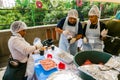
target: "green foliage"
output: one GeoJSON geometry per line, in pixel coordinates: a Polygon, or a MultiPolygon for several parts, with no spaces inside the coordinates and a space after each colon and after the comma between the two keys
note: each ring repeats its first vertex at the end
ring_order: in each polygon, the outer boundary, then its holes
{"type": "Polygon", "coordinates": [[[25,8],[28,6],[29,2],[29,0],[16,0],[16,1],[20,7],[25,8]]]}
{"type": "Polygon", "coordinates": [[[20,18],[20,14],[16,11],[6,10],[0,10],[0,29],[8,29],[11,23],[12,22],[18,18],[19,16],[20,18]],[[3,15],[4,15],[4,16],[3,17],[3,15]],[[3,26],[5,27],[2,27],[3,26]]]}
{"type": "Polygon", "coordinates": [[[43,24],[52,24],[50,23],[54,24],[58,22],[58,20],[60,20],[63,16],[64,18],[66,13],[61,11],[53,11],[48,14],[46,14],[44,20],[43,18],[43,22],[46,22],[43,24]]]}
{"type": "MultiPolygon", "coordinates": [[[[55,7],[51,6],[51,9],[47,10],[49,11],[45,13],[45,17],[44,17],[43,21],[45,25],[50,24],[56,24],[61,18],[65,17],[69,8],[70,7],[66,8],[65,4],[67,3],[61,1],[58,3],[61,3],[57,5],[59,6],[55,7]],[[52,9],[53,9],[53,10],[52,11],[52,9]]],[[[49,6],[49,8],[50,8],[50,7],[49,6]]]]}
{"type": "MultiPolygon", "coordinates": [[[[43,6],[41,7],[43,8],[37,8],[35,2],[37,0],[32,0],[32,3],[28,1],[31,1],[29,0],[16,0],[16,6],[12,9],[0,9],[0,29],[7,29],[11,26],[10,25],[13,21],[20,20],[24,21],[29,27],[39,25],[56,24],[59,20],[67,15],[67,11],[73,8],[77,9],[80,14],[82,14],[87,21],[88,16],[88,12],[92,5],[96,4],[99,8],[100,3],[96,2],[95,2],[91,5],[90,6],[90,2],[87,2],[83,0],[83,5],[80,7],[79,8],[76,4],[76,2],[77,1],[73,0],[71,3],[70,0],[62,1],[57,0],[58,4],[57,7],[53,7],[55,6],[51,4],[50,0],[39,0],[41,1],[43,6]]],[[[117,11],[118,10],[120,9],[120,5],[118,4],[106,3],[102,3],[105,6],[104,7],[104,8],[101,13],[102,13],[102,17],[100,18],[105,18],[107,17],[114,16],[117,11]]]]}

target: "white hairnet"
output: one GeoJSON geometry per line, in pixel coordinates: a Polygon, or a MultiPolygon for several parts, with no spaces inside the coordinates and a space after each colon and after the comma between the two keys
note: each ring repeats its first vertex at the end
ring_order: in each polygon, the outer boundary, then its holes
{"type": "Polygon", "coordinates": [[[95,5],[93,5],[88,14],[90,16],[95,15],[99,17],[100,17],[100,13],[99,8],[95,5]]]}
{"type": "Polygon", "coordinates": [[[68,11],[68,17],[78,18],[78,13],[76,9],[70,9],[72,10],[68,11]]]}
{"type": "Polygon", "coordinates": [[[24,22],[20,21],[16,21],[12,23],[10,27],[12,33],[16,33],[22,30],[24,30],[28,27],[27,26],[24,22]]]}

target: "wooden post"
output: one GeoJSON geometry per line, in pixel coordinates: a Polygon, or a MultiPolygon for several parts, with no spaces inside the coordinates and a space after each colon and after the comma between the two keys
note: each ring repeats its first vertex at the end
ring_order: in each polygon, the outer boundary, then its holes
{"type": "Polygon", "coordinates": [[[52,39],[55,40],[56,40],[56,33],[55,28],[52,28],[52,39]]]}
{"type": "Polygon", "coordinates": [[[52,39],[51,34],[51,29],[47,29],[46,32],[46,38],[48,39],[52,39]]]}

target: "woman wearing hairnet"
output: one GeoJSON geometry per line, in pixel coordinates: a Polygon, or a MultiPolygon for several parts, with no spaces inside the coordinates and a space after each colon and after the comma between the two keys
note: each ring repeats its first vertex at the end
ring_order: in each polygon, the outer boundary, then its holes
{"type": "Polygon", "coordinates": [[[77,40],[81,38],[83,33],[82,26],[80,22],[79,21],[78,14],[77,10],[73,9],[72,8],[69,12],[68,10],[68,14],[66,18],[61,19],[61,20],[57,25],[56,30],[55,28],[56,32],[57,32],[61,34],[59,44],[59,48],[63,50],[72,54],[72,55],[76,55],[75,54],[77,50],[77,40]]]}
{"type": "Polygon", "coordinates": [[[27,27],[25,23],[21,21],[16,21],[12,23],[10,29],[11,29],[12,35],[8,41],[8,47],[10,51],[12,58],[18,60],[20,64],[16,67],[10,66],[10,64],[8,64],[6,71],[3,77],[3,80],[31,80],[32,76],[33,78],[34,70],[34,62],[32,56],[33,53],[39,53],[39,51],[42,47],[42,44],[36,45],[38,44],[34,45],[31,45],[23,38],[26,33],[26,31],[25,31],[27,27]]]}
{"type": "Polygon", "coordinates": [[[88,14],[89,18],[88,22],[87,23],[84,27],[83,31],[84,31],[83,46],[83,48],[81,49],[86,50],[94,50],[103,51],[104,46],[103,43],[103,38],[104,40],[108,31],[105,24],[99,21],[100,13],[100,12],[97,6],[95,5],[93,5],[88,14]]]}

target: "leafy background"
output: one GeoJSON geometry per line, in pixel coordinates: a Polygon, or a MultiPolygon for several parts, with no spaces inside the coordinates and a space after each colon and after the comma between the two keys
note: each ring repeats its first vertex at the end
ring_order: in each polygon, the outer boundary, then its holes
{"type": "Polygon", "coordinates": [[[73,8],[77,9],[79,13],[80,20],[83,21],[89,19],[87,18],[88,16],[88,12],[90,8],[93,4],[95,4],[99,6],[102,4],[103,8],[102,7],[101,18],[108,18],[113,17],[118,10],[120,10],[120,5],[118,4],[108,3],[104,3],[94,2],[92,5],[90,2],[86,1],[83,0],[83,4],[82,6],[78,6],[77,7],[76,2],[77,1],[73,0],[72,1],[68,0],[63,1],[57,0],[58,5],[56,6],[58,7],[53,7],[55,6],[51,4],[50,0],[38,0],[41,1],[43,5],[42,8],[37,8],[35,3],[36,1],[37,0],[32,0],[32,4],[29,0],[16,0],[16,6],[11,9],[0,9],[0,30],[7,29],[9,29],[10,25],[13,21],[20,20],[24,21],[29,27],[34,26],[41,25],[56,24],[59,20],[67,15],[67,11],[73,8]]]}

